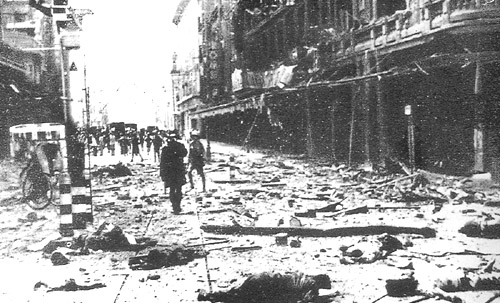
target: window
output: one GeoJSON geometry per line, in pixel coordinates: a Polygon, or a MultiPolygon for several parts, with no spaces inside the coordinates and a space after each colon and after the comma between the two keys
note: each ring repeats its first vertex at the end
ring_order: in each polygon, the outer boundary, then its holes
{"type": "Polygon", "coordinates": [[[46,133],[47,132],[41,131],[39,132],[37,132],[38,138],[38,140],[47,140],[46,133]]]}
{"type": "Polygon", "coordinates": [[[26,14],[18,12],[15,12],[14,15],[14,22],[19,23],[26,21],[26,14]]]}
{"type": "Polygon", "coordinates": [[[406,1],[404,0],[379,0],[377,3],[377,13],[378,17],[386,16],[390,16],[394,14],[396,11],[401,10],[406,10],[406,1]]]}

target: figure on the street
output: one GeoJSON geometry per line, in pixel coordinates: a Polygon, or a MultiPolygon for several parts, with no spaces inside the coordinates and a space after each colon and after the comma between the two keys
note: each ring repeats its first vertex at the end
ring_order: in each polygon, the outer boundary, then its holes
{"type": "Polygon", "coordinates": [[[131,162],[133,161],[134,157],[134,155],[136,155],[140,156],[142,162],[143,161],[144,161],[139,149],[140,141],[139,136],[135,132],[130,136],[132,136],[131,140],[132,148],[132,157],[131,162]]]}
{"type": "Polygon", "coordinates": [[[165,188],[170,187],[170,199],[174,213],[178,215],[181,211],[182,187],[186,182],[185,173],[184,158],[187,154],[187,151],[185,147],[182,143],[176,140],[180,139],[177,130],[170,130],[167,134],[167,145],[162,148],[160,162],[160,175],[164,184],[165,188]]]}
{"type": "Polygon", "coordinates": [[[144,151],[144,147],[145,135],[145,129],[141,129],[139,133],[140,148],[143,152],[144,151]]]}
{"type": "Polygon", "coordinates": [[[91,134],[92,133],[88,134],[89,138],[90,147],[91,147],[93,157],[98,155],[98,150],[99,144],[97,135],[91,134]]]}
{"type": "Polygon", "coordinates": [[[128,139],[127,134],[122,134],[120,138],[118,139],[120,146],[122,156],[123,155],[128,155],[129,140],[128,139]]]}
{"type": "Polygon", "coordinates": [[[153,140],[153,136],[152,134],[148,132],[146,135],[145,141],[146,141],[147,154],[148,154],[149,156],[151,147],[153,140]]]}
{"type": "Polygon", "coordinates": [[[198,301],[203,301],[241,303],[278,303],[301,302],[312,302],[318,297],[319,289],[331,289],[331,281],[328,275],[322,274],[313,276],[309,276],[299,272],[288,274],[283,274],[275,272],[263,272],[265,273],[255,274],[249,277],[238,287],[233,288],[225,292],[206,293],[202,290],[198,297],[198,301]]]}
{"type": "Polygon", "coordinates": [[[161,147],[163,144],[163,140],[160,135],[156,132],[154,136],[153,142],[154,154],[154,160],[156,163],[157,159],[160,159],[160,151],[161,147]]]}
{"type": "Polygon", "coordinates": [[[115,156],[115,152],[116,138],[115,134],[112,132],[110,132],[109,136],[108,149],[111,154],[111,156],[115,156]]]}
{"type": "Polygon", "coordinates": [[[189,157],[188,155],[189,165],[188,173],[191,189],[194,189],[193,174],[194,169],[201,178],[204,192],[206,191],[206,184],[205,177],[203,169],[205,161],[204,157],[205,153],[204,145],[200,141],[200,133],[195,130],[191,132],[191,142],[189,146],[189,157]]]}

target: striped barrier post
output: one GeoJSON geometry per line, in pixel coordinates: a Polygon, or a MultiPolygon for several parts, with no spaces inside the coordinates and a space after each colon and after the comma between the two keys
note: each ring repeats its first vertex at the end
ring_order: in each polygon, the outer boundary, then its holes
{"type": "Polygon", "coordinates": [[[86,222],[93,222],[92,199],[91,190],[90,167],[86,163],[84,171],[82,180],[74,180],[72,184],[73,186],[71,192],[73,201],[72,202],[72,210],[74,229],[86,229],[86,222]]]}
{"type": "Polygon", "coordinates": [[[64,130],[61,131],[59,145],[60,143],[60,150],[63,160],[63,167],[62,171],[60,175],[59,186],[60,212],[60,234],[63,236],[71,236],[74,234],[73,229],[72,205],[71,184],[71,179],[68,170],[68,164],[66,139],[64,130]]]}
{"type": "Polygon", "coordinates": [[[73,236],[74,232],[73,231],[72,198],[71,187],[71,181],[68,173],[63,173],[60,177],[59,185],[60,197],[60,234],[63,236],[73,236]]]}
{"type": "Polygon", "coordinates": [[[81,178],[76,178],[72,179],[69,174],[68,165],[68,155],[66,143],[66,140],[62,140],[60,145],[63,158],[64,167],[62,177],[60,183],[60,216],[60,233],[64,236],[72,236],[75,229],[86,229],[86,222],[93,222],[92,203],[91,191],[90,168],[88,161],[85,161],[84,170],[81,178]]]}

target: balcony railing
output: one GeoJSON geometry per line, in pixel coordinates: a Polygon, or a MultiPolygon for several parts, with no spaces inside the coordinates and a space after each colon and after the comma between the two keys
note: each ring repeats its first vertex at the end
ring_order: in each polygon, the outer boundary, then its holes
{"type": "Polygon", "coordinates": [[[333,43],[335,50],[339,56],[350,51],[359,51],[386,45],[392,43],[396,43],[403,39],[416,35],[427,34],[463,21],[483,19],[500,18],[500,0],[427,0],[421,5],[412,10],[399,11],[390,16],[382,17],[372,24],[352,31],[349,38],[343,38],[344,41],[337,41],[333,43]]]}

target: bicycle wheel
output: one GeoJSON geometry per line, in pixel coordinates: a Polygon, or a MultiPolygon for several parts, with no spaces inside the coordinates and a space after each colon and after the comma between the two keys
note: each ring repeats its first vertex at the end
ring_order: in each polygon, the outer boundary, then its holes
{"type": "Polygon", "coordinates": [[[42,209],[48,206],[51,202],[53,193],[52,192],[52,188],[50,180],[47,176],[43,175],[38,178],[33,178],[31,174],[28,173],[25,179],[24,178],[22,189],[24,202],[28,204],[32,208],[37,210],[42,209]]]}

